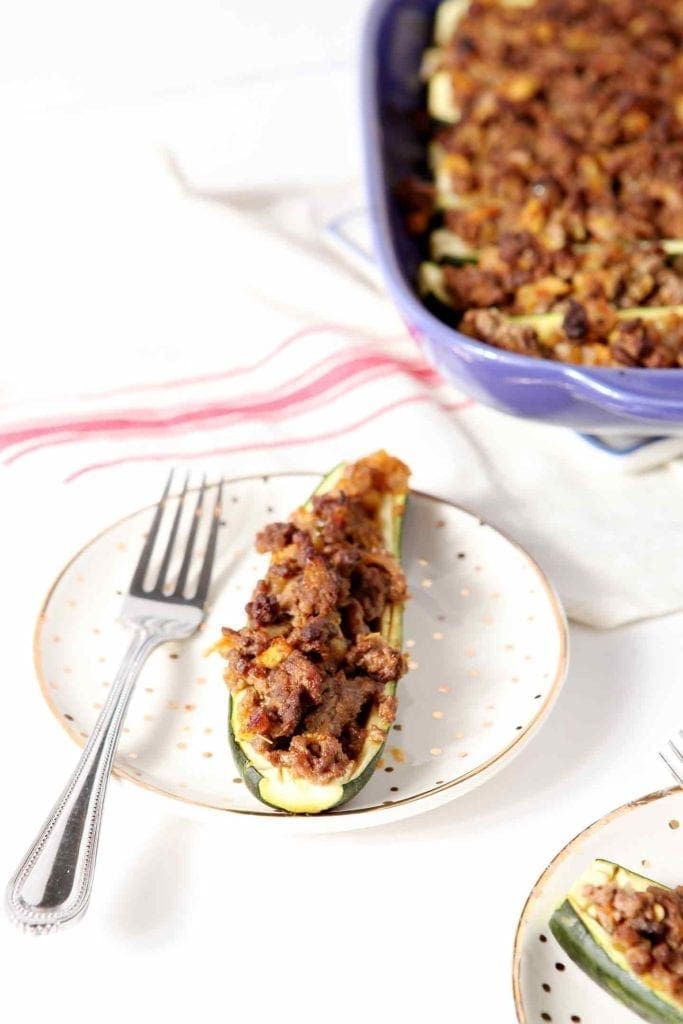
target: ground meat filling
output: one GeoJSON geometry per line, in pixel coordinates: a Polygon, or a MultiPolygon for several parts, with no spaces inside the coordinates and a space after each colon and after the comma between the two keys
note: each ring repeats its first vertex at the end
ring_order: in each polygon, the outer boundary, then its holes
{"type": "Polygon", "coordinates": [[[377,514],[385,496],[406,491],[409,470],[403,463],[381,451],[349,466],[333,491],[313,499],[310,509],[298,509],[287,523],[271,523],[256,536],[257,551],[272,554],[266,577],[258,582],[246,607],[248,622],[239,632],[225,627],[219,649],[226,660],[225,680],[233,692],[240,691],[242,724],[254,748],[274,765],[290,770],[294,775],[320,783],[343,777],[360,753],[369,730],[381,740],[381,730],[367,724],[372,709],[387,728],[394,720],[398,703],[385,686],[397,681],[406,671],[405,657],[380,635],[384,611],[408,598],[405,579],[396,558],[385,549],[377,514]]]}
{"type": "Polygon", "coordinates": [[[656,243],[645,243],[634,249],[622,242],[587,249],[548,251],[530,232],[502,235],[499,245],[481,249],[477,265],[443,266],[444,282],[454,307],[460,309],[494,305],[512,314],[544,313],[556,309],[566,309],[572,299],[589,307],[596,300],[605,300],[618,309],[631,308],[642,305],[663,306],[683,304],[683,275],[677,262],[671,263],[668,254],[656,243]]]}
{"type": "Polygon", "coordinates": [[[512,320],[496,309],[467,310],[460,326],[469,335],[515,353],[596,366],[663,368],[683,368],[683,318],[672,313],[663,313],[652,319],[645,316],[636,316],[619,319],[607,305],[595,310],[595,319],[591,321],[584,306],[577,303],[559,314],[554,321],[535,328],[529,322],[512,320]]]}
{"type": "Polygon", "coordinates": [[[623,953],[631,968],[638,975],[649,974],[655,982],[683,1004],[683,885],[669,891],[653,885],[643,892],[637,892],[629,887],[617,887],[613,883],[598,886],[586,885],[582,893],[590,902],[596,919],[612,936],[616,948],[623,953]]]}
{"type": "Polygon", "coordinates": [[[651,239],[683,236],[681,192],[683,122],[681,48],[683,41],[683,12],[670,0],[587,0],[539,0],[523,7],[473,0],[449,43],[439,51],[439,66],[447,70],[460,117],[455,125],[438,129],[435,139],[447,154],[445,167],[455,193],[472,201],[451,213],[450,223],[460,236],[479,246],[496,240],[501,231],[529,229],[544,239],[548,248],[561,248],[566,240],[608,242],[620,239],[651,239]]]}
{"type": "Polygon", "coordinates": [[[683,239],[683,6],[665,0],[539,0],[519,5],[497,0],[472,0],[450,39],[425,55],[425,75],[446,75],[456,118],[453,124],[433,123],[431,159],[436,183],[404,182],[398,191],[409,229],[418,233],[444,226],[476,254],[476,260],[462,265],[442,263],[443,289],[452,308],[465,314],[460,324],[464,333],[516,353],[596,366],[670,368],[683,367],[683,312],[625,329],[616,314],[638,307],[683,307],[683,257],[662,241],[683,239]],[[513,318],[558,312],[560,323],[549,332],[513,318]]]}

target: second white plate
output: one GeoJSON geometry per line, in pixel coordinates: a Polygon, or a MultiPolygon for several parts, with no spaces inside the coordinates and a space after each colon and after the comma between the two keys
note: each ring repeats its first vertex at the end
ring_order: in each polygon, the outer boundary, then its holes
{"type": "Polygon", "coordinates": [[[638,1018],[598,986],[569,959],[550,932],[547,922],[571,886],[595,858],[607,859],[668,886],[677,886],[683,878],[683,789],[673,789],[654,793],[629,803],[607,814],[576,837],[556,856],[535,885],[522,912],[515,943],[513,988],[519,1024],[542,1024],[550,1021],[560,1024],[633,1024],[638,1018]]]}
{"type": "MultiPolygon", "coordinates": [[[[539,568],[523,550],[472,514],[431,496],[412,493],[404,529],[404,563],[412,596],[407,608],[404,635],[412,669],[399,687],[400,710],[379,769],[359,796],[340,811],[316,818],[291,818],[257,803],[238,778],[227,743],[227,699],[220,658],[203,655],[224,624],[240,627],[244,620],[244,604],[267,563],[253,552],[254,533],[267,521],[288,516],[312,491],[316,478],[306,473],[232,480],[224,484],[224,525],[220,531],[211,607],[201,632],[188,642],[159,648],[146,664],[130,707],[115,768],[118,774],[150,790],[181,800],[211,815],[230,812],[301,832],[349,829],[396,820],[442,804],[487,779],[518,753],[538,728],[558,694],[566,673],[566,624],[558,600],[539,568]]],[[[127,643],[127,632],[116,620],[151,517],[145,508],[112,525],[83,548],[65,568],[48,594],[35,635],[36,666],[43,693],[62,726],[81,746],[89,734],[127,643]]]]}

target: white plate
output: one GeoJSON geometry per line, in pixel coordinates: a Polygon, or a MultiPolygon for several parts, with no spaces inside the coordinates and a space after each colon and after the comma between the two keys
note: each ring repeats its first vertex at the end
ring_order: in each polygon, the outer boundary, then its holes
{"type": "MultiPolygon", "coordinates": [[[[446,502],[418,493],[411,494],[404,532],[404,564],[413,597],[407,608],[404,635],[412,669],[399,686],[400,709],[380,769],[355,800],[338,811],[318,818],[292,818],[258,803],[238,778],[227,743],[227,698],[219,656],[205,658],[203,653],[225,624],[239,627],[244,621],[244,604],[267,562],[253,553],[254,532],[269,520],[284,518],[307,497],[316,483],[310,474],[287,474],[227,481],[224,485],[223,519],[209,613],[201,632],[192,640],[159,648],[146,664],[128,713],[115,770],[137,784],[204,809],[204,813],[232,812],[282,828],[286,820],[295,831],[324,831],[354,828],[396,820],[439,805],[483,782],[519,752],[541,723],[558,694],[566,673],[566,625],[559,602],[541,571],[525,552],[478,518],[446,502]]],[[[63,727],[81,745],[89,734],[128,639],[117,617],[151,514],[144,509],[111,526],[82,549],[65,568],[48,594],[35,635],[36,666],[44,695],[63,727]]]]}
{"type": "Polygon", "coordinates": [[[572,884],[595,858],[605,858],[669,886],[681,885],[683,877],[683,790],[677,788],[654,793],[614,810],[582,832],[557,855],[534,886],[522,913],[515,941],[513,980],[517,1016],[521,1024],[566,1024],[634,1024],[639,1018],[613,999],[583,973],[567,956],[551,934],[548,925],[549,918],[572,884]]]}

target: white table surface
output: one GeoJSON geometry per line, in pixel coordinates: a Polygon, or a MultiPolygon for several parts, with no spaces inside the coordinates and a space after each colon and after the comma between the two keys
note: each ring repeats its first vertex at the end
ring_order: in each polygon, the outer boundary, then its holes
{"type": "MultiPolygon", "coordinates": [[[[215,826],[186,819],[172,801],[135,799],[127,783],[111,785],[93,905],[82,924],[59,937],[31,941],[0,920],[1,1020],[183,1020],[202,1017],[262,1020],[270,1010],[289,1018],[333,1020],[462,1020],[472,1024],[513,1024],[510,972],[513,932],[527,892],[552,855],[580,829],[611,807],[669,783],[655,753],[678,722],[683,616],[678,615],[604,633],[572,628],[572,665],[565,689],[541,733],[510,767],[484,787],[433,813],[387,827],[322,838],[264,840],[225,815],[215,826]]],[[[312,0],[199,2],[96,5],[70,0],[6,5],[0,14],[0,105],[8,154],[0,173],[1,190],[22,202],[49,169],[44,155],[89,131],[93,139],[117,137],[122,145],[159,144],[169,149],[198,189],[230,192],[275,181],[296,186],[352,179],[358,172],[354,54],[365,0],[349,0],[342,6],[312,0]],[[313,141],[306,127],[313,116],[319,129],[313,141]]],[[[75,760],[76,751],[49,714],[35,682],[31,657],[32,624],[44,589],[73,546],[114,517],[107,493],[85,511],[57,498],[51,531],[41,530],[41,509],[24,507],[18,493],[3,510],[0,564],[7,569],[0,590],[6,699],[0,725],[3,790],[0,872],[8,877],[75,760]]],[[[21,241],[16,225],[0,251],[6,258],[21,241]]],[[[6,356],[2,377],[13,372],[6,356]]]]}

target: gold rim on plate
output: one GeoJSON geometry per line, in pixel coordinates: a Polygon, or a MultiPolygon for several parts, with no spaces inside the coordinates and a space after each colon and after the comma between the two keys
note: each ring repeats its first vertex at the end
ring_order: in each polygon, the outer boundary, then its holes
{"type": "MultiPolygon", "coordinates": [[[[432,502],[444,505],[479,520],[481,525],[489,527],[510,544],[525,558],[538,578],[551,607],[560,639],[560,649],[555,677],[545,699],[534,716],[525,727],[506,747],[482,764],[463,775],[417,794],[394,801],[390,804],[336,811],[334,817],[358,815],[370,812],[392,812],[394,808],[416,802],[454,788],[487,771],[517,748],[537,730],[554,703],[566,677],[568,665],[568,632],[565,614],[553,587],[536,562],[521,545],[471,511],[451,501],[417,490],[411,490],[411,493],[432,502]]],[[[157,504],[151,504],[126,515],[101,530],[75,552],[58,574],[47,592],[37,618],[33,639],[33,654],[36,673],[41,692],[50,710],[71,739],[81,748],[88,742],[75,731],[63,717],[54,702],[43,671],[40,653],[43,628],[53,594],[69,569],[85,551],[123,523],[155,508],[157,504]]],[[[219,808],[207,802],[186,798],[140,779],[115,763],[111,773],[146,790],[184,803],[218,812],[265,818],[290,818],[291,815],[263,811],[234,808],[219,808]]],[[[222,480],[225,486],[250,481],[291,476],[312,476],[320,478],[324,475],[306,471],[289,471],[267,474],[255,474],[222,480]]]]}
{"type": "Polygon", "coordinates": [[[520,975],[524,934],[533,905],[541,895],[546,882],[560,864],[574,852],[575,847],[582,843],[595,832],[599,831],[616,819],[640,807],[667,797],[673,793],[682,791],[682,787],[673,786],[666,789],[659,790],[628,802],[607,813],[589,825],[571,839],[553,858],[538,878],[524,904],[515,934],[512,970],[512,985],[516,1012],[519,1024],[531,1024],[526,1014],[522,1001],[520,975]]]}

